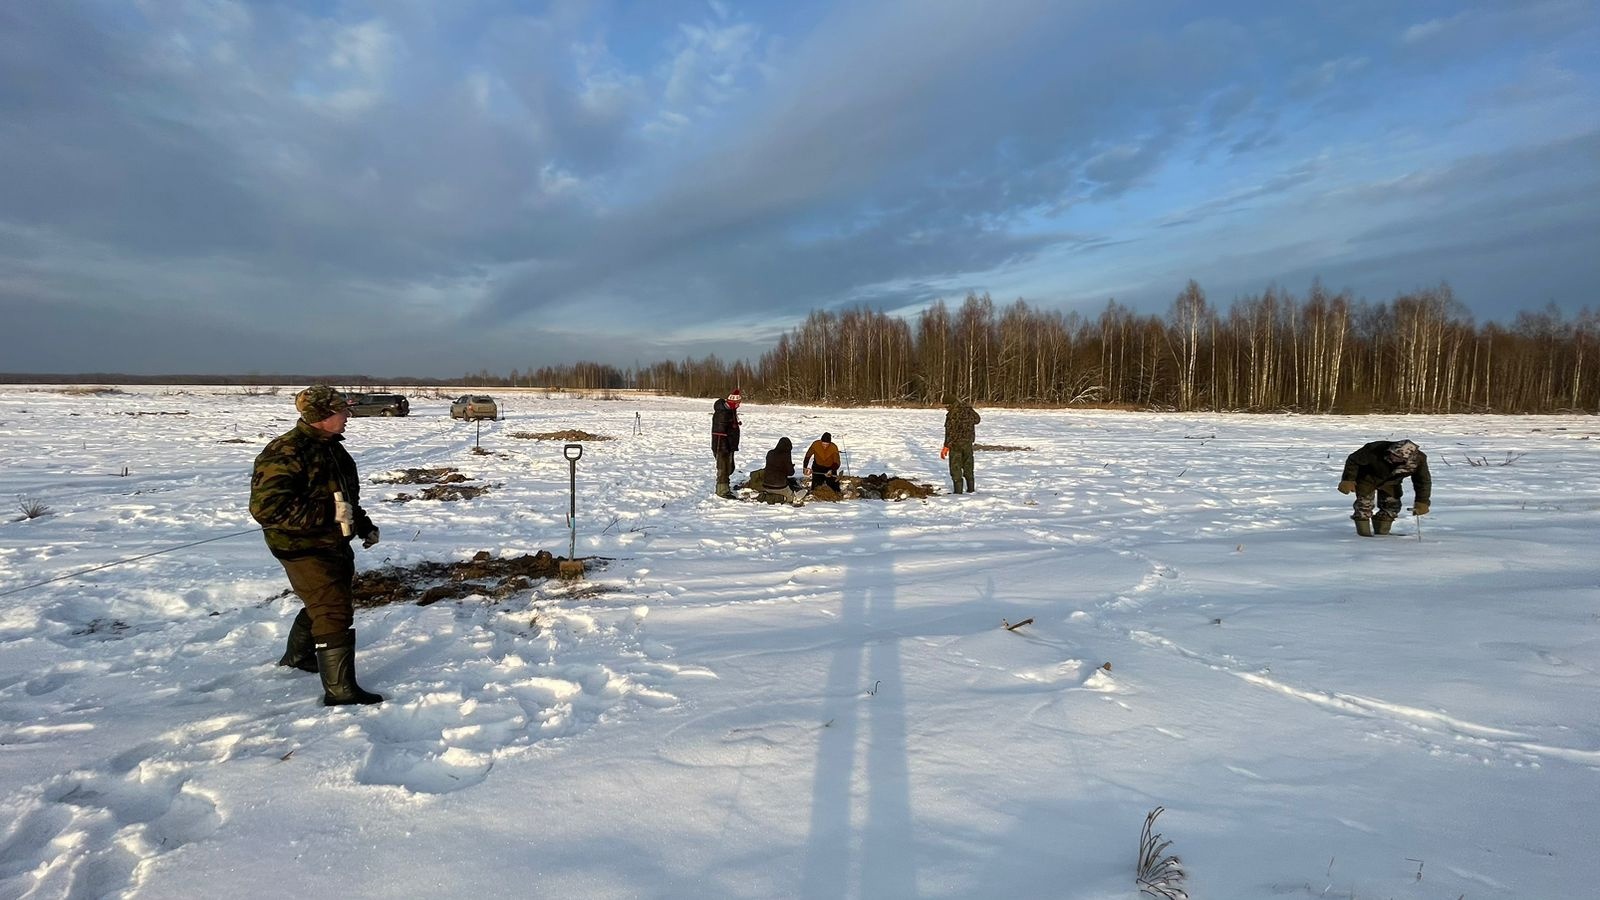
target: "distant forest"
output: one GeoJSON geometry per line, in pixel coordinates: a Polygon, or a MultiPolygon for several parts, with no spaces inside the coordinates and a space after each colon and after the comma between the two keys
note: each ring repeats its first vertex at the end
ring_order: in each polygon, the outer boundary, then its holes
{"type": "Polygon", "coordinates": [[[338,375],[182,375],[145,377],[98,373],[70,376],[0,375],[0,381],[22,383],[45,381],[267,385],[323,381],[343,385],[521,387],[599,391],[637,389],[688,396],[719,397],[738,385],[749,400],[830,405],[935,405],[954,395],[980,405],[1322,413],[1412,412],[1593,413],[1600,407],[1600,315],[1587,308],[1569,320],[1552,304],[1540,311],[1518,313],[1511,324],[1477,324],[1446,283],[1380,303],[1327,292],[1318,281],[1303,298],[1276,288],[1236,300],[1223,312],[1212,306],[1197,282],[1190,281],[1163,315],[1140,315],[1112,300],[1097,316],[1034,308],[1021,300],[998,307],[988,295],[969,294],[955,311],[939,300],[910,321],[866,308],[813,312],[755,363],[708,358],[659,362],[632,370],[588,362],[497,374],[484,370],[455,379],[338,375]]]}
{"type": "Polygon", "coordinates": [[[1317,282],[1303,298],[1275,288],[1237,300],[1224,313],[1211,306],[1199,284],[1191,280],[1163,316],[1138,314],[1112,300],[1098,316],[1033,308],[1021,300],[999,308],[988,295],[969,295],[955,312],[939,301],[911,321],[866,309],[813,312],[753,365],[710,358],[656,364],[631,372],[596,364],[540,368],[508,376],[501,384],[555,385],[591,389],[632,387],[693,396],[720,396],[737,384],[749,399],[793,403],[933,405],[952,394],[986,406],[1103,406],[1171,410],[1352,413],[1379,412],[1594,412],[1600,404],[1600,315],[1586,308],[1570,322],[1554,306],[1518,314],[1511,325],[1477,324],[1446,284],[1376,304],[1328,292],[1317,282]]]}

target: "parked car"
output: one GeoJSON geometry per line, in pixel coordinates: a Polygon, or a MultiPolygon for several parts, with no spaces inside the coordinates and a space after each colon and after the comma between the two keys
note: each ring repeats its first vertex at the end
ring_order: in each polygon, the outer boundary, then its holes
{"type": "Polygon", "coordinates": [[[369,416],[405,416],[409,414],[409,402],[404,395],[389,393],[353,393],[347,395],[350,415],[354,417],[369,416]]]}
{"type": "Polygon", "coordinates": [[[464,395],[452,402],[450,409],[450,417],[467,420],[490,419],[498,419],[498,408],[496,402],[492,397],[485,395],[464,395]]]}

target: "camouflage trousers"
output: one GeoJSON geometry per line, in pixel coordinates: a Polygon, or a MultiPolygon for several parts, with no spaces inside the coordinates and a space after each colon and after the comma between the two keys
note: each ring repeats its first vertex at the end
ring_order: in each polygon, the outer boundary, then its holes
{"type": "Polygon", "coordinates": [[[717,468],[716,493],[720,496],[727,496],[731,492],[730,481],[734,468],[734,452],[714,452],[717,468]]]}
{"type": "Polygon", "coordinates": [[[954,493],[974,492],[974,460],[972,444],[951,444],[949,448],[948,462],[950,475],[954,486],[954,493]]]}
{"type": "Polygon", "coordinates": [[[287,560],[280,559],[293,590],[301,599],[310,618],[313,638],[319,640],[342,635],[353,626],[353,599],[354,553],[347,545],[322,554],[287,560]]]}
{"type": "Polygon", "coordinates": [[[1397,485],[1392,486],[1363,484],[1358,484],[1355,494],[1356,498],[1353,505],[1354,511],[1352,519],[1359,520],[1374,518],[1381,520],[1392,520],[1398,517],[1402,507],[1402,499],[1401,488],[1397,485]]]}

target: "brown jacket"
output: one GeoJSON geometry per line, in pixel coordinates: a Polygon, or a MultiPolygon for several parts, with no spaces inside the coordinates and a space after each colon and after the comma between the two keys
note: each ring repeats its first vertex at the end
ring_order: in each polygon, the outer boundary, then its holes
{"type": "Polygon", "coordinates": [[[829,470],[835,470],[839,468],[841,460],[838,447],[831,442],[826,442],[819,439],[811,444],[806,453],[802,464],[803,468],[811,468],[814,461],[816,469],[829,470]]]}

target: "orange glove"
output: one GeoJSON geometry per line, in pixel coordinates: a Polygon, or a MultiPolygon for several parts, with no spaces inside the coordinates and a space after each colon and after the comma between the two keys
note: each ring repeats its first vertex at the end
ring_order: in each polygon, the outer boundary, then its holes
{"type": "Polygon", "coordinates": [[[948,446],[941,447],[940,456],[941,460],[947,459],[949,454],[949,450],[948,446]]]}

